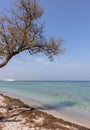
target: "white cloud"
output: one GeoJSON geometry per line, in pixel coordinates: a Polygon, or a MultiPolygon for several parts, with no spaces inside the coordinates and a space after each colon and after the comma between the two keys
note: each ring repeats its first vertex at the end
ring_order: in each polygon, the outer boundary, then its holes
{"type": "Polygon", "coordinates": [[[55,62],[56,61],[51,62],[48,60],[44,58],[35,58],[34,61],[39,64],[50,65],[59,67],[68,68],[76,68],[82,66],[80,64],[74,63],[67,63],[55,62]]]}
{"type": "Polygon", "coordinates": [[[35,58],[34,61],[38,63],[47,65],[51,63],[52,62],[45,60],[47,59],[41,58],[35,58]]]}
{"type": "Polygon", "coordinates": [[[44,59],[42,58],[35,58],[35,61],[40,63],[44,61],[44,59]]]}
{"type": "Polygon", "coordinates": [[[64,64],[62,63],[58,65],[65,67],[70,67],[74,68],[75,67],[79,67],[81,65],[79,64],[71,64],[73,63],[69,64],[64,64]]]}

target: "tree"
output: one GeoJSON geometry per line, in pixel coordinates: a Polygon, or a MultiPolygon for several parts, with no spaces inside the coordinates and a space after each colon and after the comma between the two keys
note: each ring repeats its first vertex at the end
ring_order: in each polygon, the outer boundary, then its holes
{"type": "Polygon", "coordinates": [[[39,19],[42,15],[43,14],[43,10],[39,5],[37,1],[33,0],[18,0],[17,4],[16,2],[14,8],[8,11],[8,15],[1,16],[0,19],[0,68],[6,65],[12,57],[24,51],[28,51],[30,55],[32,55],[40,53],[45,54],[51,60],[53,60],[53,56],[56,55],[60,54],[65,50],[61,48],[62,42],[62,40],[54,39],[56,38],[52,37],[48,39],[45,38],[43,34],[43,24],[40,24],[39,19]]]}

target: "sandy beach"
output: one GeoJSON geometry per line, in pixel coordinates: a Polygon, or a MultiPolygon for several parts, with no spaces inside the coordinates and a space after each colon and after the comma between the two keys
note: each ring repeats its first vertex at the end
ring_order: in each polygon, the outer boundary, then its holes
{"type": "Polygon", "coordinates": [[[31,107],[28,105],[24,104],[21,100],[9,97],[2,94],[0,94],[0,130],[90,130],[90,128],[87,128],[70,122],[66,121],[62,120],[64,119],[59,119],[51,115],[54,114],[49,112],[48,111],[48,115],[47,112],[45,112],[38,110],[35,108],[31,107]]]}
{"type": "MultiPolygon", "coordinates": [[[[50,110],[47,111],[47,110],[42,111],[52,115],[57,118],[59,119],[60,118],[66,121],[74,123],[79,125],[82,126],[90,128],[90,121],[87,116],[87,121],[85,116],[85,119],[84,118],[82,115],[80,119],[80,116],[76,117],[78,116],[74,116],[75,113],[71,113],[65,110],[60,110],[60,112],[57,112],[53,110],[48,111],[50,110]]],[[[77,114],[78,113],[76,113],[76,114],[77,114]]]]}

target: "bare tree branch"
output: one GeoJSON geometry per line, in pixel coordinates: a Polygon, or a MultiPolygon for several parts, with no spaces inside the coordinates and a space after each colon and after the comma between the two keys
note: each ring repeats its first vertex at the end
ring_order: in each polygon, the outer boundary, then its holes
{"type": "Polygon", "coordinates": [[[62,42],[62,40],[54,39],[56,38],[52,37],[48,40],[43,35],[43,24],[41,25],[39,24],[38,19],[41,17],[43,13],[43,9],[41,8],[36,0],[18,0],[18,1],[15,5],[14,9],[12,9],[8,12],[9,14],[10,15],[2,16],[0,18],[0,68],[6,65],[11,58],[16,55],[23,51],[28,51],[30,55],[41,53],[47,56],[52,60],[54,55],[57,55],[63,53],[64,49],[61,48],[62,42]]]}

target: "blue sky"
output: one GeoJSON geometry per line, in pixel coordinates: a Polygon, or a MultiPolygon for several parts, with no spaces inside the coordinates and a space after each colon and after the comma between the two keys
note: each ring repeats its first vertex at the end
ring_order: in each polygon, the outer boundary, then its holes
{"type": "MultiPolygon", "coordinates": [[[[7,78],[12,78],[20,80],[90,80],[90,0],[38,0],[40,5],[44,8],[44,13],[42,19],[43,22],[45,22],[45,37],[53,35],[57,38],[61,37],[65,42],[64,41],[63,47],[67,49],[64,54],[59,57],[56,57],[54,61],[50,62],[47,57],[33,56],[33,57],[26,54],[20,55],[19,55],[14,58],[4,67],[0,69],[0,79],[7,78]]],[[[8,2],[5,1],[7,0],[0,0],[0,13],[4,12],[5,8],[10,8],[12,3],[16,0],[8,0],[8,2]]]]}

